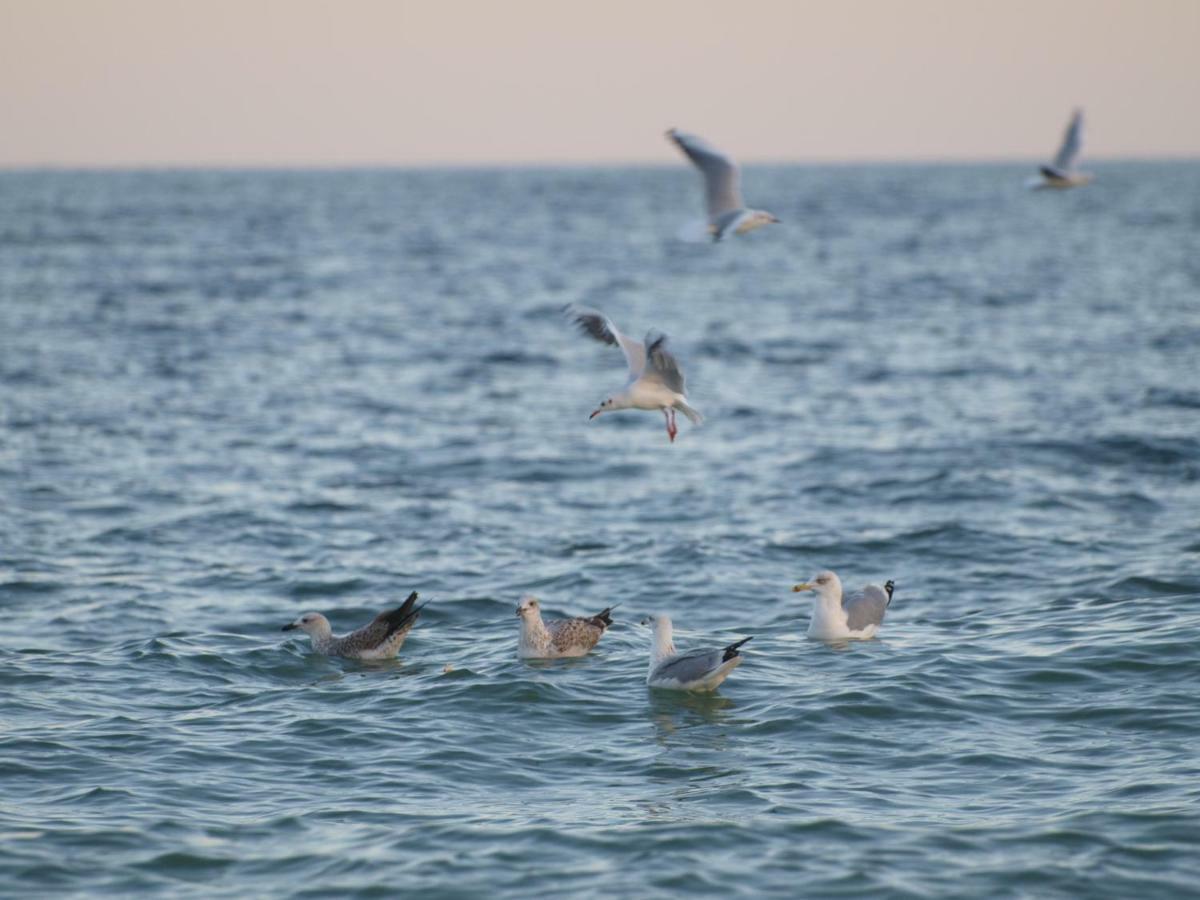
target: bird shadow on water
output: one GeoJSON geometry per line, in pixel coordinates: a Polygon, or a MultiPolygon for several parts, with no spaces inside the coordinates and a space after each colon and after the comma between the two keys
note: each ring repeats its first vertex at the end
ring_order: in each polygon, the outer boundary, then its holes
{"type": "MultiPolygon", "coordinates": [[[[674,738],[680,738],[696,726],[721,724],[729,720],[732,713],[736,708],[734,701],[715,692],[706,693],[650,689],[647,708],[655,731],[656,740],[665,746],[674,738]]],[[[695,742],[695,735],[691,735],[689,742],[695,742]]]]}
{"type": "Polygon", "coordinates": [[[303,676],[300,680],[309,685],[316,685],[343,682],[352,683],[354,679],[377,678],[393,678],[417,674],[425,668],[407,663],[399,657],[395,658],[371,660],[353,660],[333,659],[310,651],[299,657],[302,667],[296,671],[303,676]]]}

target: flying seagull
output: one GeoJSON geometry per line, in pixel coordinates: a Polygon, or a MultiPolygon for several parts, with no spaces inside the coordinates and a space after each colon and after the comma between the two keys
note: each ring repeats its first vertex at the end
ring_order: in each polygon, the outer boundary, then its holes
{"type": "Polygon", "coordinates": [[[715,242],[730,234],[743,234],[771,223],[778,223],[779,219],[767,211],[747,208],[741,193],[739,168],[734,161],[698,136],[671,129],[665,135],[676,144],[701,173],[705,186],[708,220],[708,230],[715,242]]]}
{"type": "Polygon", "coordinates": [[[333,636],[328,619],[320,613],[307,613],[292,623],[283,627],[282,631],[302,630],[310,636],[313,649],[320,654],[363,660],[394,659],[426,604],[415,606],[418,595],[414,590],[401,606],[381,613],[368,624],[342,637],[333,636]]]}
{"type": "Polygon", "coordinates": [[[1093,175],[1078,171],[1073,167],[1082,147],[1083,131],[1083,111],[1076,108],[1065,132],[1061,145],[1052,163],[1040,167],[1041,177],[1032,181],[1029,186],[1036,188],[1066,189],[1085,185],[1092,181],[1093,175]]]}
{"type": "Polygon", "coordinates": [[[851,639],[870,639],[875,635],[882,623],[894,591],[894,581],[888,580],[883,587],[871,583],[860,591],[844,596],[841,581],[833,571],[821,571],[811,581],[793,586],[793,592],[812,591],[816,594],[813,613],[807,633],[810,638],[826,641],[841,641],[851,639]]]}
{"type": "Polygon", "coordinates": [[[629,368],[628,381],[624,389],[604,400],[589,418],[624,409],[660,410],[664,415],[669,438],[672,443],[677,434],[675,411],[683,412],[695,425],[703,421],[701,414],[687,403],[684,377],[673,354],[666,348],[666,336],[652,331],[648,332],[644,342],[638,342],[622,334],[608,317],[598,311],[582,307],[568,307],[567,311],[584,334],[602,343],[620,346],[629,368]]]}
{"type": "Polygon", "coordinates": [[[715,648],[694,649],[678,653],[673,642],[673,627],[670,617],[663,615],[654,615],[642,620],[642,624],[652,624],[654,629],[647,683],[649,687],[706,692],[715,690],[744,659],[737,649],[753,638],[748,637],[719,649],[715,648]]]}
{"type": "Polygon", "coordinates": [[[595,646],[611,624],[611,606],[594,616],[545,621],[541,617],[539,600],[531,595],[522,596],[515,614],[522,620],[518,647],[518,657],[526,659],[540,659],[583,656],[595,646]]]}

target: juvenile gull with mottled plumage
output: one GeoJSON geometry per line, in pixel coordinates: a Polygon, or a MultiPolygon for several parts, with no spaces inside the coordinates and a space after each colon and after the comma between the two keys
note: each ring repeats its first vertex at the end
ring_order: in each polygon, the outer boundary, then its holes
{"type": "Polygon", "coordinates": [[[719,649],[715,648],[694,649],[678,653],[673,642],[673,627],[670,617],[663,615],[654,615],[643,620],[642,624],[653,624],[654,629],[647,683],[650,687],[698,691],[714,691],[743,660],[738,648],[753,638],[748,637],[719,649]]]}
{"type": "Polygon", "coordinates": [[[521,658],[540,659],[583,656],[595,646],[611,624],[611,607],[606,608],[595,616],[543,621],[540,611],[540,603],[537,598],[527,595],[521,599],[515,613],[522,620],[517,653],[521,658]]]}
{"type": "Polygon", "coordinates": [[[844,596],[841,581],[833,571],[821,571],[810,582],[794,585],[793,591],[814,591],[816,596],[807,636],[824,641],[836,641],[852,639],[870,639],[878,632],[892,598],[895,584],[889,579],[883,587],[871,583],[861,590],[844,596]]]}
{"type": "Polygon", "coordinates": [[[282,631],[301,630],[309,634],[314,651],[325,655],[365,660],[394,659],[426,604],[415,606],[418,595],[414,590],[401,606],[381,613],[368,624],[342,637],[333,636],[329,621],[320,613],[307,613],[292,623],[283,627],[282,631]]]}

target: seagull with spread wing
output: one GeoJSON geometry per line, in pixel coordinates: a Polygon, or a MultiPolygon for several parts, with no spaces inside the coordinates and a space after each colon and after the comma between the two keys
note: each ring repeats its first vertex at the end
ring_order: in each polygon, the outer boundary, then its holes
{"type": "Polygon", "coordinates": [[[1083,139],[1083,111],[1076,108],[1065,132],[1061,145],[1053,161],[1049,164],[1040,167],[1041,178],[1032,180],[1031,186],[1035,188],[1067,189],[1088,184],[1094,179],[1091,174],[1075,170],[1074,165],[1082,147],[1083,139]]]}
{"type": "Polygon", "coordinates": [[[701,414],[689,404],[686,397],[684,377],[673,354],[666,347],[666,336],[652,331],[648,332],[644,342],[638,342],[622,334],[608,317],[598,311],[582,307],[568,307],[567,312],[584,334],[602,343],[619,346],[625,356],[629,369],[629,379],[624,389],[604,400],[589,418],[624,409],[660,410],[664,415],[669,438],[672,443],[677,435],[675,412],[680,411],[696,425],[703,421],[701,414]]]}
{"type": "Polygon", "coordinates": [[[730,234],[743,234],[771,223],[778,223],[779,219],[767,211],[747,208],[741,193],[739,168],[734,161],[698,136],[671,129],[665,133],[680,149],[696,167],[702,176],[705,184],[709,232],[715,242],[730,234]]]}

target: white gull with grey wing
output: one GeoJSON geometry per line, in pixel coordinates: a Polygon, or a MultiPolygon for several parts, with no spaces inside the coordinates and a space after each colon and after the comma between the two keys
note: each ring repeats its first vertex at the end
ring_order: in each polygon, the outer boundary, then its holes
{"type": "Polygon", "coordinates": [[[839,641],[853,639],[869,639],[875,636],[889,607],[894,589],[894,581],[888,580],[883,587],[871,583],[859,591],[844,596],[840,578],[831,571],[821,571],[812,580],[793,586],[793,592],[811,591],[816,594],[812,616],[807,634],[811,638],[824,641],[839,641]]]}
{"type": "Polygon", "coordinates": [[[778,218],[768,211],[747,208],[742,197],[739,168],[732,159],[698,136],[670,129],[665,134],[687,157],[699,171],[704,181],[708,219],[708,231],[714,241],[719,241],[731,234],[741,235],[768,224],[780,222],[778,218]]]}
{"type": "Polygon", "coordinates": [[[681,412],[697,425],[703,421],[701,414],[688,403],[684,377],[674,356],[666,347],[666,336],[653,331],[648,332],[644,342],[639,342],[622,334],[607,316],[595,310],[583,307],[569,306],[567,312],[584,334],[602,343],[619,346],[625,357],[629,370],[627,383],[624,389],[604,400],[589,418],[624,409],[660,410],[664,415],[669,438],[672,443],[678,433],[675,412],[681,412]]]}
{"type": "Polygon", "coordinates": [[[1086,185],[1093,180],[1092,174],[1075,170],[1075,163],[1082,148],[1084,119],[1082,109],[1077,109],[1073,113],[1056,156],[1051,163],[1040,167],[1040,177],[1029,182],[1029,186],[1036,189],[1066,189],[1086,185]]]}
{"type": "Polygon", "coordinates": [[[673,627],[671,619],[665,615],[655,615],[645,618],[641,624],[653,624],[653,637],[647,681],[649,687],[704,692],[715,690],[744,659],[737,649],[753,638],[748,637],[721,648],[700,648],[678,653],[673,641],[673,627]]]}

